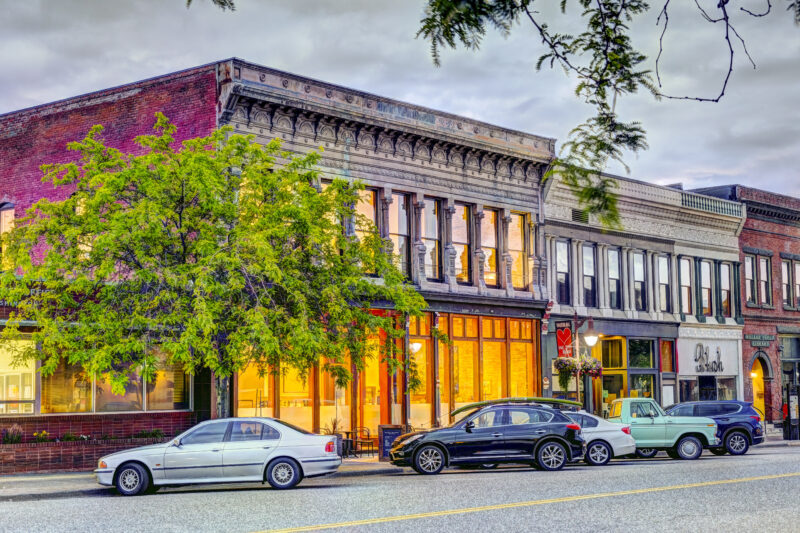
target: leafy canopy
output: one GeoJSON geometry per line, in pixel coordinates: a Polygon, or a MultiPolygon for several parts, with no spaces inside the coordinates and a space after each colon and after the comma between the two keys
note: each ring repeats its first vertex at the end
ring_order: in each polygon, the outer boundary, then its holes
{"type": "Polygon", "coordinates": [[[419,315],[426,303],[404,279],[371,222],[353,213],[361,185],[340,180],[320,187],[316,153],[302,156],[281,151],[278,139],[262,146],[228,128],[176,145],[174,125],[158,113],[153,134],[135,138],[142,155],[125,154],[102,143],[102,126],[94,126],[83,140],[68,145],[81,156],[76,163],[43,165],[44,181],[75,192],[64,201],[39,200],[3,239],[4,258],[14,265],[0,276],[0,298],[18,306],[1,336],[5,339],[18,338],[23,321],[35,321],[38,327],[31,335],[41,349],[17,353],[18,359],[41,357],[43,375],[51,374],[62,361],[83,366],[91,375],[109,378],[116,393],[121,393],[132,372],[143,372],[148,379],[157,368],[159,352],[191,373],[202,366],[226,377],[253,361],[260,369],[293,367],[304,377],[315,364],[332,374],[341,386],[349,380],[351,363],[360,368],[372,352],[367,333],[385,330],[389,355],[404,330],[397,318],[371,309],[377,301],[401,314],[419,315]],[[354,231],[344,233],[342,221],[354,231]]]}

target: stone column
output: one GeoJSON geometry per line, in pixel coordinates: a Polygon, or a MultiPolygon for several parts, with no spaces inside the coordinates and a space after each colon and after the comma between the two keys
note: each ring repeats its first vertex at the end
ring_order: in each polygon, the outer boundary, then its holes
{"type": "Polygon", "coordinates": [[[712,290],[714,301],[714,311],[715,317],[718,323],[723,324],[726,322],[722,312],[721,279],[721,260],[716,259],[713,261],[712,280],[712,290]]]}
{"type": "Polygon", "coordinates": [[[629,258],[631,249],[628,247],[622,247],[620,260],[621,272],[621,289],[623,302],[623,310],[628,313],[632,307],[631,297],[632,275],[630,268],[629,258]]]}
{"type": "Polygon", "coordinates": [[[474,208],[473,225],[474,230],[473,237],[473,249],[472,253],[473,263],[470,274],[474,285],[478,287],[479,292],[484,292],[486,288],[484,279],[485,261],[485,254],[481,248],[481,223],[484,217],[482,206],[479,205],[474,208]]]}
{"type": "Polygon", "coordinates": [[[671,300],[671,312],[674,314],[680,314],[681,310],[680,303],[680,287],[678,275],[679,264],[678,257],[674,254],[670,254],[669,259],[671,268],[670,275],[670,289],[672,297],[671,300]]]}
{"type": "Polygon", "coordinates": [[[596,266],[598,292],[597,293],[598,307],[602,309],[609,309],[608,282],[608,245],[604,244],[598,244],[596,250],[597,265],[596,266]]]}
{"type": "Polygon", "coordinates": [[[448,285],[451,292],[457,291],[457,282],[455,274],[455,262],[457,253],[453,245],[452,238],[452,219],[455,212],[455,208],[451,201],[447,201],[443,208],[445,219],[444,244],[443,262],[444,260],[443,270],[445,281],[448,285]]]}

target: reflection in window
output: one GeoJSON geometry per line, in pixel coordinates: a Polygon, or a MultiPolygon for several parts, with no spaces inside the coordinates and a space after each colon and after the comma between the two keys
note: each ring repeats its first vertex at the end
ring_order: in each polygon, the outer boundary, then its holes
{"type": "Polygon", "coordinates": [[[142,381],[141,376],[137,373],[128,375],[128,381],[124,386],[124,394],[118,395],[113,393],[110,381],[106,378],[98,379],[96,383],[96,412],[103,412],[134,411],[142,410],[142,381]]]}
{"type": "Polygon", "coordinates": [[[481,247],[485,257],[484,272],[484,281],[487,286],[498,286],[498,275],[498,211],[488,209],[483,211],[484,215],[481,225],[481,247]]]}
{"type": "MultiPolygon", "coordinates": [[[[634,398],[636,397],[653,398],[653,391],[654,375],[650,374],[634,374],[630,376],[631,383],[630,386],[630,397],[634,398]]],[[[647,404],[642,404],[646,406],[648,411],[652,408],[647,404]]]]}
{"type": "Polygon", "coordinates": [[[621,309],[622,305],[621,280],[620,261],[620,251],[617,249],[608,249],[608,265],[609,287],[609,307],[613,309],[621,309]]]}
{"type": "Polygon", "coordinates": [[[533,379],[532,373],[533,355],[533,344],[530,342],[516,342],[512,341],[510,344],[509,379],[509,397],[525,397],[533,395],[532,385],[533,379]]]}
{"type": "Polygon", "coordinates": [[[455,273],[457,282],[467,284],[471,282],[470,270],[471,244],[471,215],[469,206],[461,204],[455,204],[455,211],[452,222],[452,237],[453,245],[456,251],[455,266],[455,273]]]}
{"type": "Polygon", "coordinates": [[[185,373],[181,364],[177,363],[167,363],[166,355],[162,355],[157,364],[157,370],[151,382],[147,383],[147,410],[172,410],[189,409],[189,375],[185,373]]]}
{"type": "Polygon", "coordinates": [[[261,440],[264,426],[263,424],[257,422],[245,421],[234,421],[231,429],[230,438],[229,436],[230,442],[250,441],[261,440]]]}
{"type": "Polygon", "coordinates": [[[645,262],[645,255],[641,252],[635,252],[632,254],[633,258],[633,271],[634,299],[635,309],[639,311],[645,311],[647,308],[647,294],[646,285],[645,262]]]}
{"type": "Polygon", "coordinates": [[[438,280],[442,279],[442,273],[441,269],[442,261],[441,255],[442,251],[441,242],[441,201],[425,197],[424,202],[424,208],[421,215],[422,241],[425,246],[425,269],[426,277],[431,280],[438,280]]]}
{"type": "Polygon", "coordinates": [[[588,307],[596,307],[596,285],[595,262],[595,248],[593,244],[584,244],[582,248],[583,262],[583,279],[584,305],[588,307]]]}
{"type": "Polygon", "coordinates": [[[266,368],[261,376],[257,364],[250,364],[244,370],[239,372],[237,380],[237,415],[243,417],[273,417],[273,408],[272,377],[266,368]]]}
{"type": "Polygon", "coordinates": [[[671,304],[670,277],[669,258],[666,256],[658,256],[658,266],[659,270],[658,274],[659,280],[659,310],[663,312],[671,312],[671,304]]]}
{"type": "Polygon", "coordinates": [[[33,343],[27,339],[20,341],[11,341],[14,345],[9,345],[7,341],[0,345],[0,415],[34,414],[35,384],[35,373],[36,363],[34,359],[30,359],[19,365],[14,365],[14,359],[19,350],[30,349],[33,343]]]}
{"type": "Polygon", "coordinates": [[[45,414],[56,413],[74,413],[91,412],[93,408],[92,401],[92,381],[80,365],[69,365],[63,360],[51,376],[42,376],[41,381],[42,388],[41,413],[45,414]]]}
{"type": "Polygon", "coordinates": [[[556,241],[556,294],[558,303],[567,305],[571,304],[570,278],[569,273],[569,244],[565,241],[556,241]]]}
{"type": "Polygon", "coordinates": [[[681,258],[680,263],[680,276],[681,298],[681,312],[686,315],[690,315],[693,311],[692,300],[692,274],[691,269],[692,263],[690,258],[681,258]]]}
{"type": "Polygon", "coordinates": [[[398,268],[407,276],[410,276],[410,259],[409,196],[405,194],[392,193],[392,201],[389,207],[389,236],[393,243],[393,253],[395,254],[398,268]]]}
{"type": "Polygon", "coordinates": [[[631,339],[628,346],[629,354],[629,366],[632,368],[654,368],[653,347],[653,343],[651,340],[635,339],[631,339]]]}
{"type": "Polygon", "coordinates": [[[508,249],[512,260],[511,275],[513,288],[522,290],[526,289],[528,284],[526,272],[525,223],[525,215],[512,212],[509,227],[509,236],[508,249]]]}
{"type": "Polygon", "coordinates": [[[478,401],[477,392],[477,387],[478,345],[478,341],[458,340],[454,340],[452,349],[453,357],[453,369],[454,409],[459,407],[464,404],[478,401]]]}
{"type": "Polygon", "coordinates": [[[711,266],[709,262],[704,261],[700,263],[701,269],[701,308],[703,316],[709,316],[712,314],[711,291],[711,266]]]}

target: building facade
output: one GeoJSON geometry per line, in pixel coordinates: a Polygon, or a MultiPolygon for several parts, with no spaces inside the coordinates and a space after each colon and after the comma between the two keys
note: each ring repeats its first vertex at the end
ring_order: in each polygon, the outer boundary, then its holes
{"type": "Polygon", "coordinates": [[[741,298],[744,303],[744,344],[742,358],[745,382],[745,399],[752,402],[768,421],[780,422],[784,419],[783,407],[786,402],[785,384],[800,385],[800,199],[738,185],[704,189],[700,192],[744,203],[748,217],[739,238],[740,257],[743,267],[741,298]]]}
{"type": "MultiPolygon", "coordinates": [[[[81,139],[93,124],[103,124],[108,145],[134,152],[133,137],[151,131],[155,112],[162,111],[177,125],[179,140],[209,134],[216,126],[231,125],[236,132],[254,135],[259,143],[279,137],[289,151],[306,152],[322,148],[321,183],[336,178],[363,181],[367,187],[356,210],[370,218],[400,257],[400,267],[429,303],[424,319],[407,321],[400,363],[415,364],[421,380],[420,388],[409,390],[402,370],[391,374],[380,353],[381,335],[375,335],[375,355],[344,390],[336,387],[332,378],[317,370],[302,380],[291,369],[275,368],[262,377],[255,368],[245,368],[233,379],[232,400],[235,415],[276,416],[314,432],[333,427],[376,435],[379,424],[404,424],[425,428],[448,422],[450,411],[466,403],[508,396],[528,396],[541,393],[540,320],[547,302],[543,284],[545,264],[541,237],[542,219],[539,185],[542,173],[553,157],[555,140],[507,129],[232,59],[177,73],[0,116],[0,229],[5,230],[39,198],[61,199],[72,191],[41,184],[40,163],[70,161],[67,142],[81,139]],[[441,342],[431,331],[436,328],[449,336],[451,342],[441,342]]],[[[0,352],[0,418],[24,425],[26,438],[37,430],[119,436],[133,427],[160,427],[169,435],[211,415],[212,377],[208,372],[192,376],[164,362],[154,382],[130,381],[123,396],[113,395],[102,377],[94,378],[65,362],[53,375],[42,379],[36,362],[16,367],[10,349],[0,352]]],[[[4,305],[0,319],[7,319],[12,307],[4,305]]]]}
{"type": "Polygon", "coordinates": [[[554,396],[576,398],[575,387],[561,391],[552,366],[559,351],[558,325],[571,326],[590,317],[600,338],[594,348],[588,348],[579,337],[580,355],[591,355],[603,364],[602,377],[593,379],[592,388],[581,393],[598,413],[605,414],[612,400],[622,397],[651,397],[665,405],[697,399],[737,399],[742,397],[741,355],[742,307],[733,288],[738,286],[739,259],[737,238],[745,217],[741,204],[676,189],[623,178],[615,178],[622,229],[605,230],[598,221],[582,212],[572,192],[557,177],[544,184],[545,242],[549,264],[546,286],[552,301],[551,315],[543,339],[542,366],[554,396]]]}

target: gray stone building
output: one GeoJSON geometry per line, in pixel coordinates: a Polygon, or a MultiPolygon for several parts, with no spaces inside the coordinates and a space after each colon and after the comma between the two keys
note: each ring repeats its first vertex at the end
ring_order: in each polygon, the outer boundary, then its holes
{"type": "Polygon", "coordinates": [[[543,338],[543,373],[553,386],[547,393],[560,397],[576,397],[574,385],[570,391],[559,391],[558,380],[552,380],[552,364],[557,354],[556,324],[592,317],[593,329],[602,336],[593,349],[582,345],[581,355],[593,356],[603,364],[603,376],[585,384],[592,388],[581,393],[582,400],[587,394],[597,413],[603,413],[615,397],[652,397],[664,405],[695,399],[742,399],[741,351],[742,325],[739,292],[739,258],[737,238],[744,222],[744,211],[739,203],[624,178],[615,178],[622,230],[604,230],[595,218],[587,218],[566,186],[558,178],[545,183],[543,193],[546,224],[544,244],[549,263],[545,285],[553,303],[547,333],[543,338]]]}
{"type": "Polygon", "coordinates": [[[239,415],[273,415],[316,431],[336,418],[347,428],[366,427],[374,434],[379,424],[400,423],[424,428],[448,421],[448,412],[466,403],[509,396],[526,396],[540,394],[540,319],[546,305],[539,179],[554,153],[554,140],[524,133],[231,59],[218,65],[220,125],[231,124],[237,132],[256,135],[258,142],[280,137],[286,149],[300,153],[322,148],[322,179],[360,180],[368,186],[357,209],[374,221],[383,238],[390,240],[409,281],[418,287],[430,307],[424,320],[411,321],[404,354],[414,360],[422,378],[422,387],[406,396],[401,375],[390,375],[377,357],[357,374],[349,390],[338,390],[327,376],[317,373],[304,383],[291,373],[261,378],[248,369],[237,377],[235,404],[239,415]],[[430,330],[435,325],[450,336],[451,345],[436,341],[430,330]]]}

